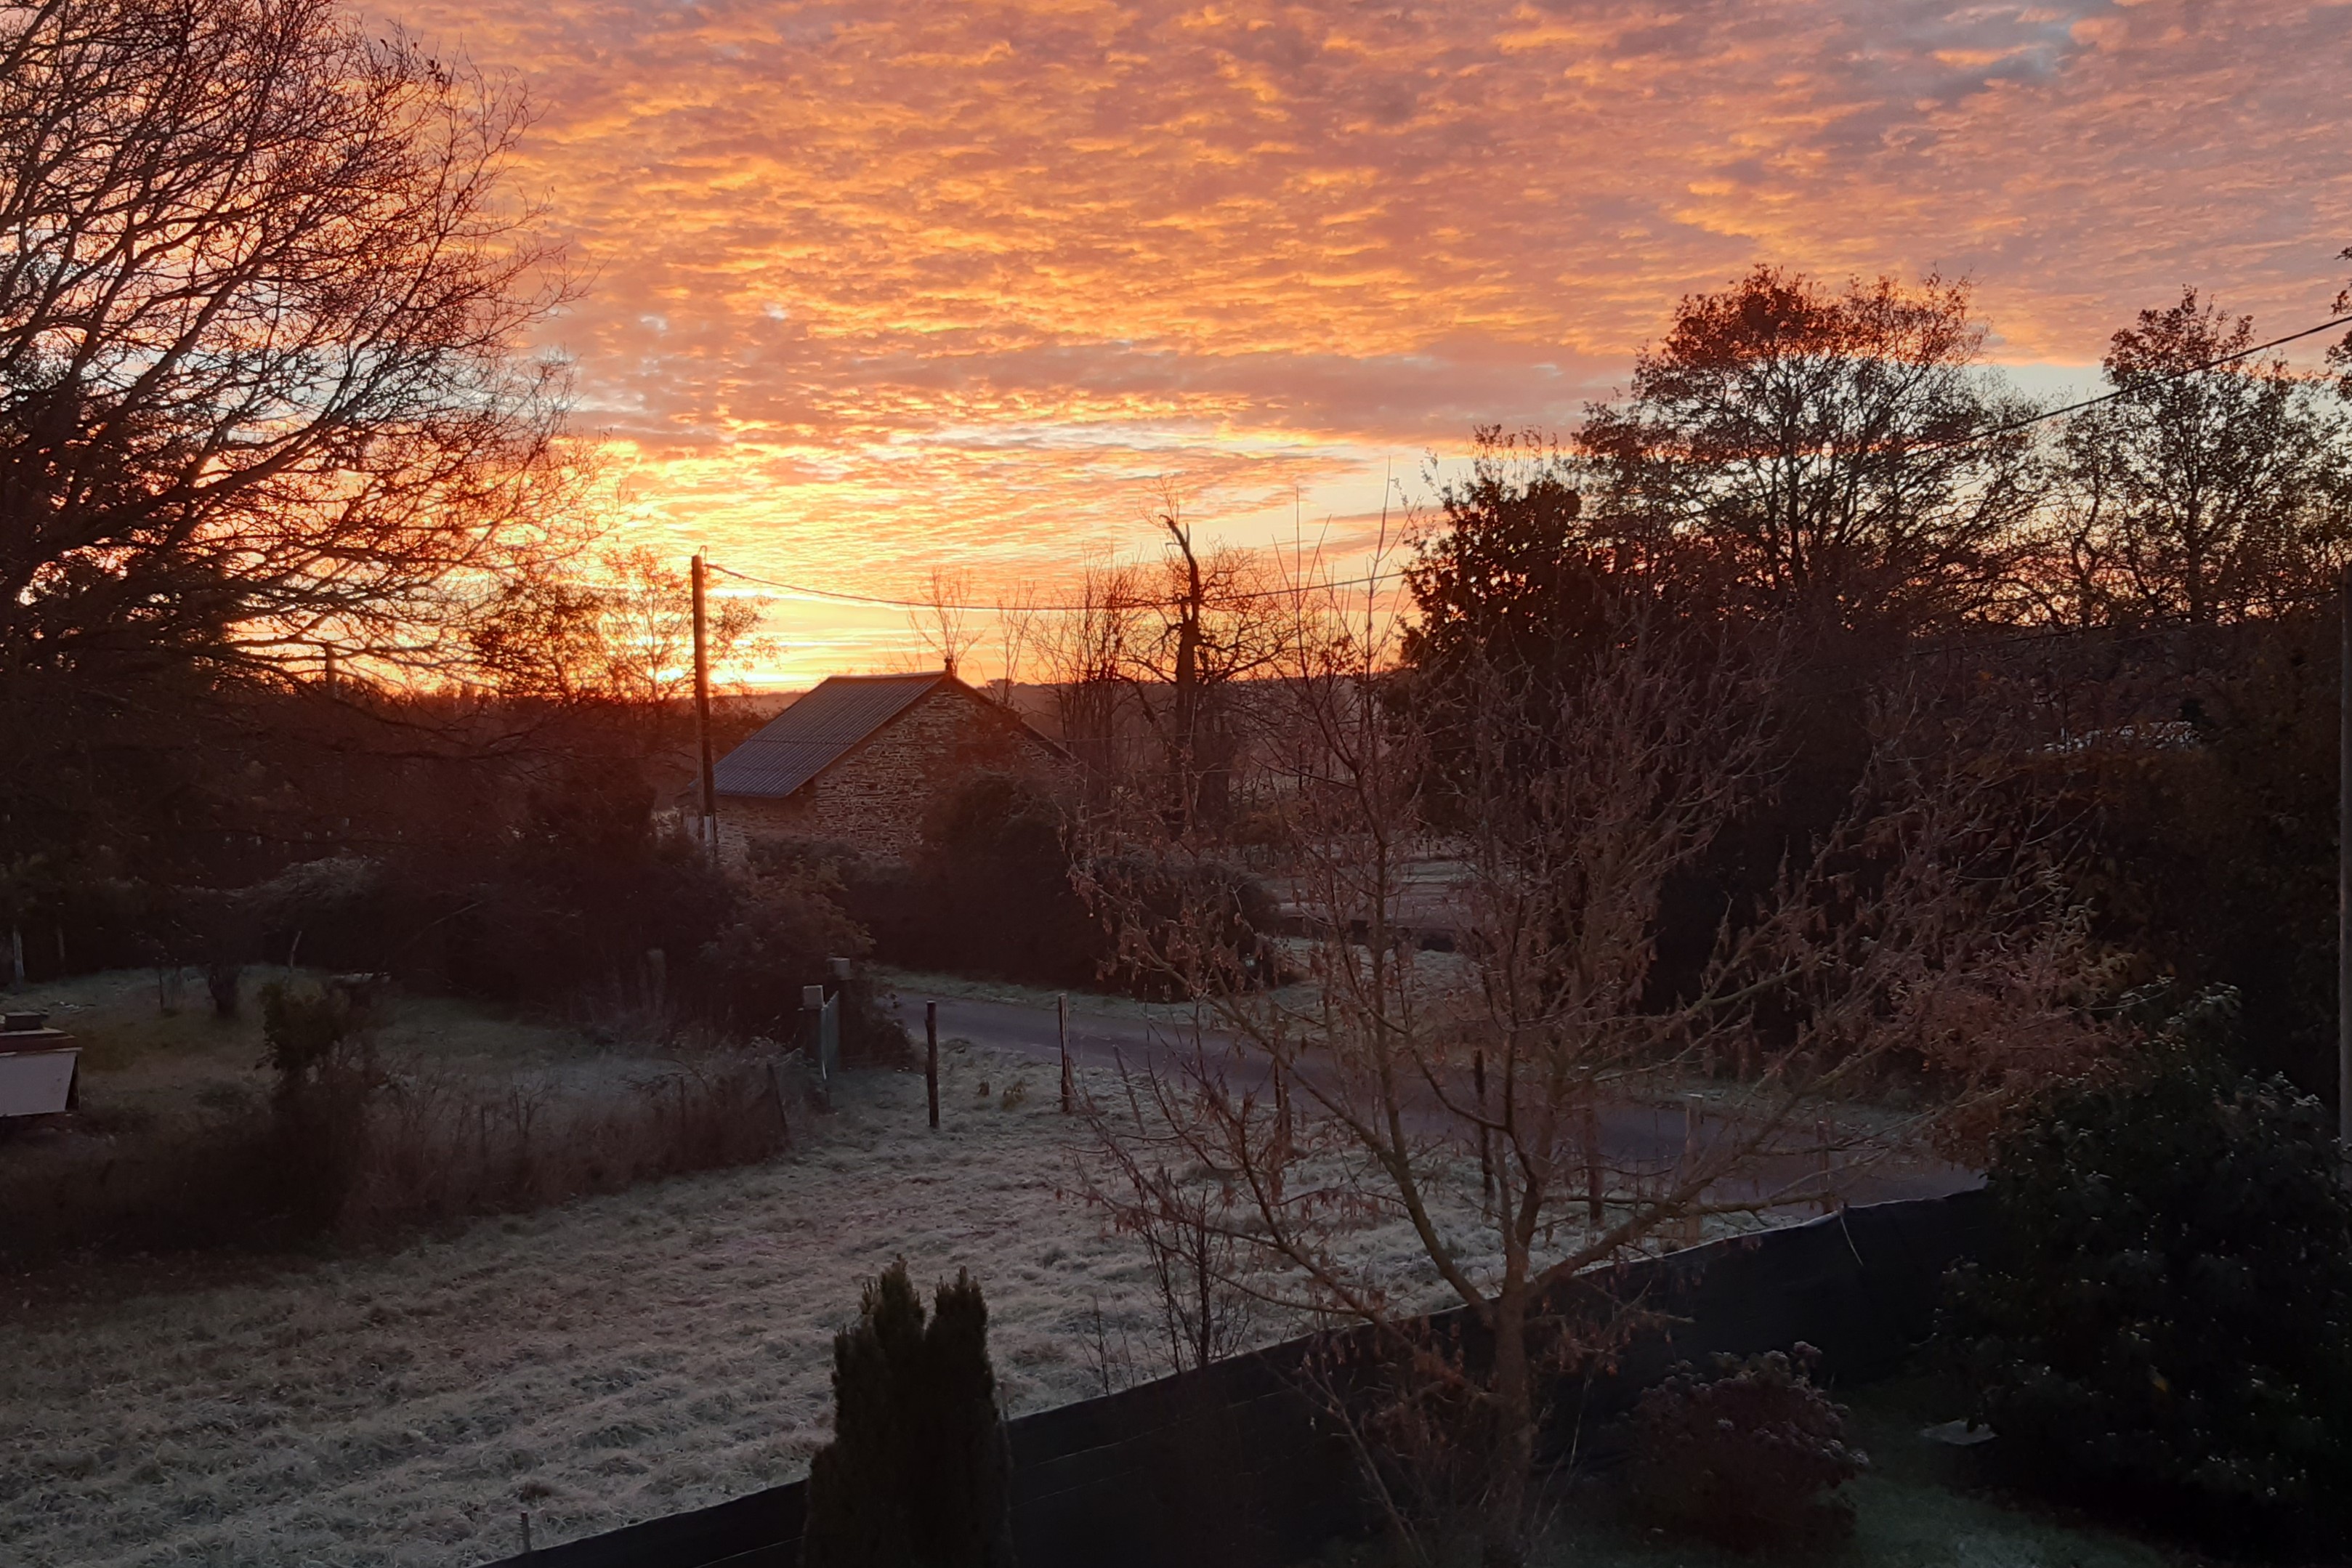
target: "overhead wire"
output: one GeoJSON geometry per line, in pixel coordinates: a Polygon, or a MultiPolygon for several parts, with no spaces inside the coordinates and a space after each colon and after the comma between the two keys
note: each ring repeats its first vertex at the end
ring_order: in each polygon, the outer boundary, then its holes
{"type": "Polygon", "coordinates": [[[2011,433],[2053,419],[2109,403],[2155,385],[2166,385],[2341,326],[2352,325],[2351,313],[2142,383],[2118,388],[2098,395],[2039,412],[1966,435],[1921,443],[1903,448],[1906,453],[1932,451],[1970,444],[2011,433]]]}
{"type": "MultiPolygon", "coordinates": [[[[2009,434],[2145,391],[2148,386],[2169,384],[2351,323],[2352,314],[2346,314],[2153,379],[1955,437],[1918,443],[1901,448],[1906,455],[1952,449],[2009,434]]],[[[709,569],[744,583],[824,601],[919,611],[1006,615],[1013,612],[1079,613],[1106,607],[1100,604],[962,604],[856,594],[748,574],[709,561],[709,569]]],[[[1407,576],[1404,568],[1324,583],[1222,595],[1223,602],[1287,596],[1302,592],[1373,586],[1407,576]]],[[[1164,605],[1179,602],[1173,598],[1130,601],[1136,605],[1164,605]]],[[[1705,513],[1696,509],[1673,521],[1698,521],[1705,513]]]]}
{"type": "MultiPolygon", "coordinates": [[[[1019,611],[1044,613],[1081,612],[1107,607],[1101,603],[950,603],[851,594],[745,574],[710,561],[707,568],[738,580],[822,600],[913,610],[1003,614],[1019,611]]],[[[1318,591],[1372,585],[1404,576],[1403,570],[1272,589],[1239,591],[1220,595],[1221,602],[1246,599],[1286,597],[1303,591],[1318,591]]],[[[1139,599],[1123,602],[1139,605],[1173,604],[1176,600],[1139,599]]]]}

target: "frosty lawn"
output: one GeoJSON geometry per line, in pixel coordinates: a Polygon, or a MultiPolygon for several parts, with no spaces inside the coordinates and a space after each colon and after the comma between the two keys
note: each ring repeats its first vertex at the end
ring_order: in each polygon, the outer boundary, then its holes
{"type": "MultiPolygon", "coordinates": [[[[650,1184],[526,1216],[478,1221],[455,1237],[281,1268],[228,1267],[238,1283],[139,1297],[93,1310],[35,1281],[0,1363],[0,1539],[26,1568],[164,1563],[467,1564],[519,1551],[524,1509],[542,1546],[794,1479],[829,1434],[831,1333],[855,1317],[860,1285],[900,1255],[919,1284],[969,1267],[986,1288],[999,1382],[1013,1415],[1091,1395],[1123,1384],[1165,1372],[1158,1299],[1142,1249],[1071,1196],[1085,1123],[1058,1114],[1055,1062],[950,1040],[942,1055],[942,1131],[927,1131],[919,1074],[853,1074],[795,1159],[650,1184]]],[[[120,995],[86,983],[73,1026],[93,1040],[106,1101],[157,1105],[255,1075],[249,1026],[154,1017],[153,998],[122,980],[120,995]]],[[[643,1059],[415,998],[403,1004],[387,1045],[499,1069],[625,1075],[643,1059]]],[[[1443,1305],[1446,1295],[1406,1226],[1360,1230],[1349,1248],[1381,1262],[1402,1300],[1443,1305]]],[[[1248,1337],[1270,1342],[1306,1326],[1267,1319],[1248,1337]]],[[[1080,1080],[1113,1104],[1120,1099],[1107,1068],[1080,1080]]]]}
{"type": "Polygon", "coordinates": [[[1127,1329],[1140,1375],[1159,1371],[1144,1336],[1157,1318],[1139,1249],[1057,1192],[1068,1184],[1064,1150],[1082,1131],[1057,1112],[1048,1070],[971,1050],[945,1052],[942,1131],[925,1130],[919,1076],[858,1074],[816,1142],[793,1161],[656,1184],[372,1257],[345,1258],[242,1285],[129,1300],[100,1316],[47,1313],[17,1330],[0,1372],[0,1537],[24,1564],[466,1563],[517,1551],[523,1509],[541,1546],[794,1478],[827,1435],[830,1334],[855,1313],[859,1282],[901,1254],[919,1282],[968,1266],[987,1287],[997,1371],[1013,1414],[1099,1393],[1091,1300],[1127,1329]],[[1028,1094],[1007,1110],[1003,1089],[1026,1078],[1028,1094]]]}

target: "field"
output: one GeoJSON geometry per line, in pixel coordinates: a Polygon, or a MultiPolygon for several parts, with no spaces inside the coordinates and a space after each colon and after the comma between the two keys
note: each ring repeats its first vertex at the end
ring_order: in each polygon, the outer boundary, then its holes
{"type": "MultiPolygon", "coordinates": [[[[760,1166],[675,1179],[380,1252],[283,1263],[236,1279],[91,1305],[89,1296],[20,1295],[0,1380],[0,1533],[25,1564],[465,1563],[518,1550],[524,1509],[541,1545],[791,1479],[827,1436],[831,1331],[855,1313],[859,1281],[901,1256],[922,1281],[970,1267],[988,1287],[996,1365],[1014,1414],[1101,1392],[1094,1305],[1102,1305],[1115,1379],[1156,1373],[1140,1256],[1062,1192],[1073,1124],[1056,1112],[1049,1073],[968,1047],[946,1051],[943,1131],[927,1130],[919,1076],[856,1074],[797,1154],[760,1166]]],[[[551,1035],[535,1045],[558,1057],[570,1047],[551,1035]]]]}
{"type": "MultiPolygon", "coordinates": [[[[992,1351],[1009,1414],[1044,1408],[1165,1372],[1158,1295],[1139,1243],[1112,1233],[1072,1193],[1084,1124],[1058,1114],[1052,1061],[950,1037],[943,1053],[942,1130],[926,1128],[919,1075],[854,1073],[784,1157],[472,1223],[373,1250],[345,1244],[300,1258],[56,1268],[0,1283],[10,1353],[0,1364],[0,1537],[26,1568],[176,1563],[452,1565],[518,1551],[524,1510],[541,1546],[796,1478],[829,1430],[831,1334],[855,1314],[860,1284],[898,1257],[924,1282],[969,1268],[987,1289],[992,1351]]],[[[61,1023],[95,1043],[85,1097],[94,1122],[135,1127],[182,1101],[262,1090],[251,1026],[211,1020],[198,989],[173,1017],[159,1015],[152,979],[119,975],[79,984],[61,1023]]],[[[503,1021],[450,1003],[407,1000],[384,1029],[385,1047],[470,1070],[618,1080],[661,1064],[625,1037],[503,1021]]],[[[1366,1228],[1350,1244],[1406,1300],[1439,1293],[1402,1226],[1366,1228]]],[[[1267,1319],[1250,1337],[1274,1339],[1297,1326],[1267,1319]]],[[[1108,1093],[1102,1068],[1081,1072],[1108,1093]]]]}

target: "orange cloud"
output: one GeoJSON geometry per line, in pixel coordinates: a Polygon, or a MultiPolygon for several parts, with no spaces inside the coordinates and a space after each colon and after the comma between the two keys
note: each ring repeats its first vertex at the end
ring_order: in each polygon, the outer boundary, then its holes
{"type": "MultiPolygon", "coordinates": [[[[2352,59],[2352,6],[2268,0],[1967,5],[1906,0],[1461,0],[1417,6],[992,0],[418,0],[395,19],[525,82],[542,114],[519,173],[595,282],[547,337],[578,360],[586,426],[609,431],[630,475],[629,526],[676,548],[701,542],[745,570],[898,593],[944,558],[993,581],[1066,574],[1087,551],[1150,545],[1138,518],[1158,476],[1181,475],[1199,515],[1241,537],[1289,531],[1297,496],[1309,519],[1377,506],[1385,470],[1488,419],[1563,426],[1616,379],[1683,292],[1717,286],[1759,258],[1825,271],[1969,273],[2008,359],[2086,363],[2129,312],[2194,281],[2281,328],[2314,316],[2341,281],[2330,258],[2352,238],[2352,173],[2341,84],[2352,59]]],[[[901,643],[809,609],[794,677],[901,643]]]]}

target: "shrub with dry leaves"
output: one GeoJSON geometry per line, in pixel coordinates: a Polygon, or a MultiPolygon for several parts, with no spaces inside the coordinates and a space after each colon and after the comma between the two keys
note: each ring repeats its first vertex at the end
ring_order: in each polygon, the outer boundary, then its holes
{"type": "Polygon", "coordinates": [[[1700,1536],[1732,1550],[1748,1551],[1841,1536],[1853,1528],[1853,1506],[1835,1489],[1867,1468],[1867,1457],[1844,1440],[1844,1410],[1811,1382],[1807,1370],[1819,1352],[1800,1342],[1791,1353],[1774,1352],[1748,1359],[1717,1356],[1717,1376],[1703,1378],[1685,1363],[1641,1398],[1633,1415],[1633,1492],[1639,1510],[1661,1526],[1700,1536]]]}

